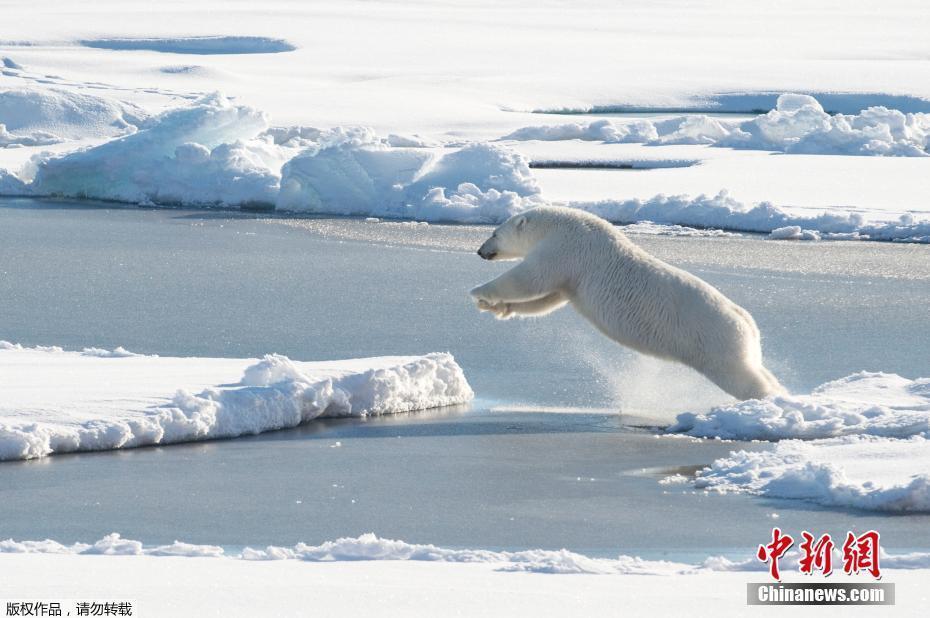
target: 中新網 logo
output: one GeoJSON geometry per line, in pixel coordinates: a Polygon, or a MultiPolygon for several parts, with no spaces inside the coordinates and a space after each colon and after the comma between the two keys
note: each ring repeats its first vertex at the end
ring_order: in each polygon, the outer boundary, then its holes
{"type": "MultiPolygon", "coordinates": [[[[869,573],[876,579],[881,579],[880,560],[880,534],[876,531],[870,530],[857,536],[852,532],[848,532],[841,548],[843,572],[850,575],[862,572],[869,573]]],[[[803,531],[798,564],[798,569],[801,573],[808,574],[818,572],[828,577],[833,571],[833,557],[836,546],[829,533],[816,537],[807,531],[803,531]]],[[[769,572],[774,580],[781,580],[779,561],[795,543],[794,537],[783,533],[778,527],[772,529],[772,540],[767,544],[758,546],[757,558],[769,565],[769,572]]]]}

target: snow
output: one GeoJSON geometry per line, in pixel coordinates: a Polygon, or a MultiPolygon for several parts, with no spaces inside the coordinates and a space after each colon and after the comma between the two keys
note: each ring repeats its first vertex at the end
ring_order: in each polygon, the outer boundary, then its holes
{"type": "Polygon", "coordinates": [[[925,437],[916,436],[906,441],[858,435],[810,442],[791,440],[779,442],[772,451],[754,452],[740,450],[718,460],[697,474],[694,483],[697,488],[722,493],[748,493],[773,498],[797,499],[811,501],[824,506],[901,513],[930,513],[930,458],[930,445],[925,437]]]}
{"type": "Polygon", "coordinates": [[[59,137],[53,134],[42,131],[36,131],[32,133],[23,135],[16,135],[8,131],[4,124],[0,124],[0,148],[4,148],[26,146],[40,146],[53,144],[62,141],[59,137]]]}
{"type": "MultiPolygon", "coordinates": [[[[373,533],[367,533],[354,537],[345,537],[315,545],[299,543],[291,547],[271,546],[261,549],[246,547],[240,551],[228,553],[220,546],[191,544],[175,540],[171,545],[145,546],[141,541],[126,539],[114,531],[92,544],[79,542],[68,546],[49,539],[41,541],[19,541],[8,539],[0,541],[0,554],[29,554],[178,557],[208,557],[247,562],[297,561],[307,563],[370,562],[411,562],[487,564],[500,572],[525,573],[674,576],[679,575],[695,576],[708,571],[758,571],[766,569],[766,565],[753,557],[735,561],[719,556],[709,557],[695,564],[662,560],[649,560],[622,554],[614,558],[595,558],[564,549],[558,550],[533,549],[517,551],[499,551],[483,549],[455,549],[383,538],[373,533]]],[[[885,554],[881,556],[886,569],[924,569],[930,567],[930,553],[885,554]]],[[[784,558],[787,565],[798,556],[796,549],[784,558]]]]}
{"type": "Polygon", "coordinates": [[[725,147],[776,151],[794,154],[817,154],[903,156],[926,157],[930,128],[930,113],[906,113],[880,106],[869,107],[857,114],[828,114],[813,96],[787,93],[779,96],[774,109],[751,120],[735,123],[700,115],[692,115],[656,121],[644,120],[622,123],[601,119],[586,123],[571,123],[553,126],[524,127],[501,138],[501,140],[564,140],[577,139],[616,143],[641,143],[653,145],[704,144],[725,147]]]}
{"type": "Polygon", "coordinates": [[[88,94],[53,88],[26,87],[22,88],[0,88],[0,128],[0,147],[7,147],[14,142],[11,135],[18,135],[20,145],[45,145],[63,140],[91,137],[114,137],[133,132],[145,123],[148,115],[144,110],[135,105],[88,94]]]}
{"type": "MultiPolygon", "coordinates": [[[[525,155],[503,144],[483,142],[444,146],[380,137],[370,128],[345,126],[322,130],[305,126],[268,128],[268,117],[258,109],[235,103],[218,93],[163,112],[130,135],[85,150],[57,155],[40,155],[19,173],[22,179],[5,172],[0,175],[0,190],[5,194],[28,194],[94,198],[146,204],[262,207],[317,214],[370,216],[418,220],[496,224],[521,211],[549,202],[525,155]]],[[[593,212],[615,223],[651,222],[656,224],[768,233],[774,238],[884,240],[930,243],[930,219],[904,214],[894,221],[836,209],[821,212],[787,209],[769,203],[745,204],[723,191],[714,196],[658,195],[649,199],[569,201],[565,204],[593,212]]],[[[680,125],[668,134],[677,142],[701,142],[692,125],[680,125]]],[[[797,114],[812,107],[782,96],[780,114],[797,114]]],[[[669,164],[658,161],[653,167],[666,168],[681,165],[681,158],[669,164]]],[[[633,160],[634,168],[647,165],[633,160]]]]}
{"type": "Polygon", "coordinates": [[[767,238],[773,240],[820,240],[821,236],[819,232],[812,230],[806,230],[797,225],[792,225],[774,229],[768,234],[767,238]]]}
{"type": "Polygon", "coordinates": [[[433,354],[417,357],[389,357],[326,362],[297,362],[276,354],[259,359],[179,358],[136,355],[120,348],[110,352],[91,347],[81,352],[68,352],[56,347],[28,348],[0,341],[0,389],[5,395],[0,405],[0,460],[29,459],[65,452],[112,449],[241,436],[294,426],[321,417],[382,415],[464,403],[474,396],[459,366],[449,354],[433,354]]]}
{"type": "Polygon", "coordinates": [[[716,407],[704,413],[686,413],[678,415],[676,423],[667,431],[701,437],[747,440],[816,439],[850,435],[867,435],[902,438],[922,435],[930,438],[930,378],[912,380],[893,374],[861,372],[819,386],[809,395],[775,395],[762,400],[749,400],[716,407]]]}
{"type": "Polygon", "coordinates": [[[517,211],[539,203],[539,189],[522,155],[496,144],[476,143],[438,152],[413,139],[382,139],[366,127],[338,127],[327,130],[304,127],[268,128],[266,115],[251,107],[236,104],[218,93],[167,111],[152,120],[146,129],[83,151],[45,157],[35,164],[35,179],[27,185],[11,177],[4,192],[104,199],[146,204],[175,204],[209,206],[264,206],[299,212],[383,216],[421,220],[495,223],[517,211]],[[414,147],[397,147],[389,144],[414,143],[414,147]]]}
{"type": "Polygon", "coordinates": [[[625,233],[630,234],[657,236],[711,237],[715,237],[740,236],[736,233],[717,229],[706,229],[696,228],[678,225],[671,225],[657,224],[650,221],[645,221],[623,225],[622,229],[625,233]]]}
{"type": "Polygon", "coordinates": [[[30,190],[26,183],[25,183],[16,176],[0,168],[0,195],[30,195],[30,190]]]}
{"type": "Polygon", "coordinates": [[[268,166],[267,161],[272,158],[262,147],[271,148],[268,143],[250,145],[244,141],[255,137],[267,127],[265,116],[257,110],[232,103],[220,94],[203,98],[190,105],[171,110],[154,119],[150,128],[87,150],[49,159],[39,164],[31,189],[40,194],[117,200],[131,202],[173,204],[273,204],[279,178],[268,166]]]}
{"type": "Polygon", "coordinates": [[[800,239],[804,237],[803,229],[812,238],[816,235],[827,239],[876,240],[930,243],[930,219],[915,220],[911,215],[903,215],[896,221],[869,221],[859,213],[829,212],[810,214],[796,214],[766,202],[750,205],[733,198],[727,191],[713,196],[701,195],[696,197],[659,195],[650,199],[606,200],[594,202],[567,202],[568,206],[586,210],[613,222],[622,224],[646,221],[655,223],[765,233],[781,230],[778,237],[797,226],[800,239]]]}
{"type": "MultiPolygon", "coordinates": [[[[270,127],[268,114],[217,93],[203,96],[149,118],[128,104],[56,90],[6,90],[7,107],[0,107],[0,140],[32,155],[15,174],[0,170],[0,193],[8,195],[44,195],[102,199],[143,204],[261,208],[329,215],[352,215],[432,221],[496,224],[521,211],[552,201],[591,211],[617,223],[645,223],[768,233],[779,239],[841,239],[930,242],[930,217],[906,212],[896,217],[838,207],[819,210],[777,206],[767,201],[749,205],[722,191],[713,196],[657,195],[648,199],[554,200],[548,197],[517,142],[439,142],[416,135],[380,137],[371,127],[345,125],[322,129],[308,126],[270,127]],[[104,139],[115,132],[126,136],[84,149],[53,153],[35,151],[37,146],[61,141],[60,135],[83,140],[104,139]]],[[[855,154],[917,154],[926,139],[925,115],[870,108],[855,116],[829,115],[808,95],[782,95],[775,110],[739,125],[701,115],[617,124],[610,120],[521,130],[510,136],[538,140],[599,140],[606,143],[708,144],[798,152],[821,152],[810,145],[837,138],[823,153],[860,144],[855,154]]],[[[667,170],[696,164],[701,158],[638,158],[617,162],[618,167],[667,170]]],[[[581,159],[567,158],[571,168],[590,167],[602,158],[581,159]]]]}
{"type": "MultiPolygon", "coordinates": [[[[395,147],[365,127],[339,127],[325,131],[308,127],[268,128],[266,115],[256,109],[236,104],[221,95],[211,95],[161,114],[138,132],[93,148],[59,156],[48,156],[34,164],[34,179],[29,185],[8,174],[1,177],[3,193],[88,197],[140,203],[272,207],[299,212],[493,224],[547,201],[524,155],[500,144],[474,143],[457,148],[395,147]]],[[[769,233],[778,229],[777,238],[834,238],[930,242],[930,221],[903,214],[897,221],[872,221],[855,212],[793,213],[768,203],[746,205],[723,191],[715,196],[657,196],[646,201],[640,199],[567,202],[569,206],[585,209],[616,223],[650,222],[659,224],[769,233]]]]}
{"type": "Polygon", "coordinates": [[[697,488],[722,493],[748,493],[767,497],[813,501],[824,506],[893,512],[930,512],[930,418],[930,379],[911,380],[892,374],[862,372],[819,386],[809,395],[784,395],[716,407],[705,413],[682,413],[667,431],[702,437],[747,440],[781,440],[769,451],[737,450],[697,473],[693,481],[697,488]]]}
{"type": "Polygon", "coordinates": [[[525,160],[516,152],[491,144],[471,144],[438,157],[421,148],[393,148],[378,143],[361,146],[348,142],[324,148],[310,148],[286,163],[282,171],[281,190],[277,202],[278,209],[314,213],[402,218],[418,220],[496,223],[531,204],[539,204],[539,190],[525,160]]]}
{"type": "MultiPolygon", "coordinates": [[[[671,576],[613,575],[562,575],[500,572],[493,564],[401,561],[361,561],[309,563],[288,560],[260,562],[224,559],[142,556],[107,557],[80,555],[5,554],[0,555],[6,585],[22,599],[131,599],[134,615],[204,615],[247,616],[290,615],[311,608],[313,613],[329,616],[354,616],[367,615],[424,618],[449,614],[450,609],[467,616],[531,616],[542,618],[570,615],[615,616],[619,598],[628,612],[636,615],[745,617],[745,583],[760,580],[760,572],[722,572],[703,570],[692,575],[671,576]]],[[[885,580],[895,582],[897,593],[894,615],[917,616],[924,615],[926,570],[893,570],[884,568],[885,580]]],[[[817,616],[848,616],[848,608],[817,607],[817,616]]],[[[803,576],[785,571],[785,581],[806,581],[803,576]]],[[[860,577],[849,581],[867,581],[860,577]]]]}

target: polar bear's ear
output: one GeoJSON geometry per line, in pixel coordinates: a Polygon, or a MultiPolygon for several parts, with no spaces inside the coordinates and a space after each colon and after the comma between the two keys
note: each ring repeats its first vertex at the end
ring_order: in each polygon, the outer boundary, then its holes
{"type": "Polygon", "coordinates": [[[515,222],[515,226],[517,230],[521,230],[525,227],[526,223],[526,217],[522,215],[517,218],[515,222]]]}

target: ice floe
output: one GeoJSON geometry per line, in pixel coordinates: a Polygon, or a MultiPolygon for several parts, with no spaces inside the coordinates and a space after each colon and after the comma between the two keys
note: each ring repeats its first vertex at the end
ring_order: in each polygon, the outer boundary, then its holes
{"type": "Polygon", "coordinates": [[[903,438],[919,435],[930,437],[930,378],[912,380],[893,374],[861,372],[820,386],[809,395],[779,395],[760,400],[749,400],[716,407],[707,412],[680,414],[669,432],[682,433],[697,437],[749,440],[817,439],[849,435],[868,435],[903,438]]]}
{"type": "MultiPolygon", "coordinates": [[[[10,539],[0,541],[0,554],[119,555],[218,558],[248,561],[272,561],[289,560],[311,562],[403,561],[486,564],[493,565],[498,571],[564,574],[683,575],[692,575],[710,571],[762,571],[768,566],[754,558],[734,560],[718,556],[710,557],[697,564],[660,560],[649,560],[622,554],[615,558],[595,558],[564,549],[556,550],[533,549],[520,551],[498,551],[479,549],[452,549],[429,544],[416,544],[380,537],[371,532],[355,537],[345,537],[315,545],[300,543],[291,547],[271,546],[261,549],[246,548],[240,552],[227,552],[220,546],[191,544],[178,541],[168,545],[146,547],[139,541],[122,538],[119,533],[110,533],[93,544],[81,543],[66,545],[52,540],[36,541],[17,541],[10,539]]],[[[885,569],[921,569],[930,567],[930,553],[889,554],[883,551],[882,562],[885,569]]],[[[796,550],[785,557],[785,564],[797,563],[797,554],[796,550]]]]}
{"type": "Polygon", "coordinates": [[[898,241],[930,243],[930,220],[916,219],[910,215],[905,215],[896,220],[868,220],[860,213],[839,210],[806,215],[789,212],[770,203],[747,204],[734,198],[726,190],[712,196],[702,195],[694,197],[683,195],[673,196],[659,195],[649,199],[607,200],[591,202],[568,202],[568,206],[586,210],[615,223],[625,224],[646,221],[654,223],[750,232],[767,233],[780,229],[779,236],[797,227],[799,236],[816,234],[825,239],[898,241]]]}
{"type": "Polygon", "coordinates": [[[171,110],[156,118],[150,128],[90,149],[51,158],[39,165],[31,187],[34,192],[43,194],[168,204],[232,204],[273,203],[277,191],[278,178],[266,162],[274,156],[262,150],[261,145],[244,143],[266,129],[266,117],[260,112],[247,106],[235,105],[223,96],[210,96],[202,99],[192,105],[171,110]]]}
{"type": "Polygon", "coordinates": [[[279,210],[349,215],[381,216],[432,221],[454,221],[476,223],[495,223],[540,202],[540,191],[525,159],[515,151],[491,144],[475,143],[439,156],[420,148],[396,148],[378,144],[357,147],[342,144],[320,149],[309,149],[286,163],[282,171],[281,190],[277,203],[279,210]]]}
{"type": "MultiPolygon", "coordinates": [[[[269,127],[265,113],[215,93],[145,120],[132,117],[140,125],[120,124],[130,134],[87,149],[57,154],[37,154],[16,174],[0,169],[0,194],[92,198],[142,204],[265,208],[302,213],[380,217],[423,221],[496,224],[521,211],[548,203],[524,155],[497,141],[438,145],[417,137],[381,136],[368,127],[340,126],[324,129],[303,126],[269,127]]],[[[715,195],[658,195],[649,199],[618,199],[565,202],[567,206],[587,210],[618,224],[642,223],[770,234],[770,238],[871,240],[930,243],[930,220],[907,214],[892,219],[842,208],[814,210],[780,207],[768,202],[747,204],[722,191],[715,195]]],[[[719,134],[723,125],[715,119],[692,119],[685,123],[647,121],[668,143],[706,143],[705,137],[719,134]]],[[[797,131],[775,129],[789,116],[814,113],[809,98],[784,95],[778,108],[757,123],[756,134],[789,141],[797,131]]],[[[639,128],[599,121],[585,128],[601,138],[615,130],[638,135],[639,128]]],[[[553,139],[578,135],[574,124],[569,129],[545,127],[553,139]]],[[[895,125],[895,139],[913,138],[909,120],[895,125]]],[[[860,114],[859,125],[883,116],[873,110],[860,114]]],[[[118,110],[100,113],[109,128],[118,110]]],[[[29,125],[35,137],[45,124],[29,125]]],[[[838,117],[823,114],[832,123],[838,117]]]]}
{"type": "Polygon", "coordinates": [[[505,136],[501,140],[543,140],[547,141],[575,139],[620,143],[642,143],[656,145],[697,144],[801,154],[877,155],[886,156],[930,156],[927,149],[930,138],[930,113],[906,113],[880,106],[869,107],[856,114],[828,114],[813,96],[798,94],[784,94],[778,97],[775,109],[750,120],[736,123],[702,115],[691,115],[656,121],[640,120],[625,123],[604,119],[583,123],[576,122],[552,126],[524,127],[505,136]]]}
{"type": "Polygon", "coordinates": [[[5,394],[0,404],[0,460],[32,459],[65,452],[113,449],[240,436],[295,426],[319,417],[378,415],[412,411],[467,402],[474,396],[460,368],[450,354],[440,353],[414,357],[387,357],[326,362],[297,362],[276,354],[259,359],[182,358],[137,355],[120,348],[110,351],[90,347],[81,352],[68,352],[56,347],[28,348],[0,341],[0,390],[5,394]]]}
{"type": "Polygon", "coordinates": [[[841,438],[811,441],[790,440],[779,442],[772,451],[737,451],[697,473],[694,483],[697,488],[722,493],[747,493],[773,498],[796,499],[811,501],[825,506],[902,513],[930,513],[930,441],[919,436],[906,440],[895,440],[870,436],[848,436],[841,438]]]}
{"type": "Polygon", "coordinates": [[[819,386],[809,395],[786,395],[716,407],[705,413],[682,413],[669,431],[707,438],[778,441],[771,450],[736,450],[695,475],[695,487],[721,493],[747,493],[775,498],[801,499],[832,507],[897,512],[930,512],[930,379],[910,380],[897,375],[863,372],[819,386]]]}

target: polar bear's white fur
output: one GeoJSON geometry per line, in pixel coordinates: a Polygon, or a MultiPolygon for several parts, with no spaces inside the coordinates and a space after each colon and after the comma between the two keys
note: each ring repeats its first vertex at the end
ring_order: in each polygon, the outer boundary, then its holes
{"type": "Polygon", "coordinates": [[[728,393],[740,399],[759,398],[784,391],[776,378],[763,366],[759,330],[750,314],[703,280],[647,254],[610,223],[594,215],[570,208],[540,207],[512,217],[497,228],[477,253],[487,260],[522,259],[520,263],[496,279],[470,291],[480,309],[503,319],[516,315],[545,315],[568,303],[611,339],[642,353],[679,362],[696,369],[728,393]]]}

